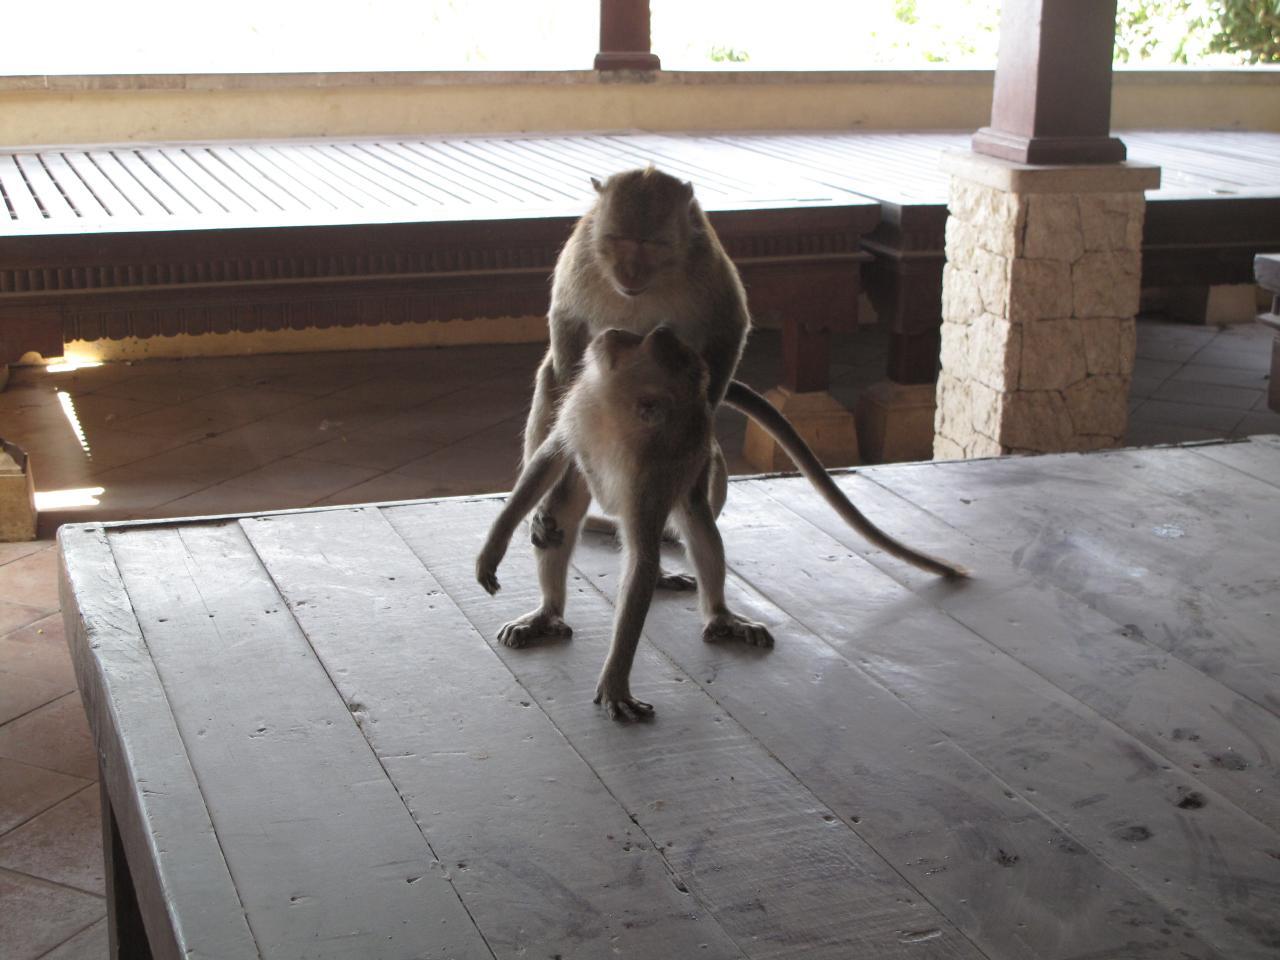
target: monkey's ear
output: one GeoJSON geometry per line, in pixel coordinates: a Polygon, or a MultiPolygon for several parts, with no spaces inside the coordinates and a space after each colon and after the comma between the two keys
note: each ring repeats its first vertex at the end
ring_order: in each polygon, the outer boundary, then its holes
{"type": "Polygon", "coordinates": [[[644,339],[632,332],[616,328],[610,328],[599,335],[595,342],[597,347],[610,369],[615,367],[620,354],[623,350],[635,348],[644,339]]]}
{"type": "Polygon", "coordinates": [[[597,177],[591,177],[590,180],[594,189],[598,193],[602,193],[604,189],[603,183],[597,177]]]}

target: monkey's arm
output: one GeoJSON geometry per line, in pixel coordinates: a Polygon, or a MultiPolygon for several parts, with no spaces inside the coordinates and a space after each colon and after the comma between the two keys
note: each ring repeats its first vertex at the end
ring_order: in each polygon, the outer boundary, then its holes
{"type": "Polygon", "coordinates": [[[523,469],[503,509],[491,526],[487,539],[476,561],[476,580],[492,595],[499,589],[496,571],[504,555],[517,525],[564,474],[571,462],[558,433],[553,432],[538,448],[523,469]]]}
{"type": "Polygon", "coordinates": [[[830,476],[816,456],[790,423],[762,396],[741,382],[734,380],[729,383],[724,402],[753,419],[779,443],[801,472],[814,486],[832,508],[852,527],[874,545],[893,555],[922,569],[949,578],[968,577],[968,572],[964,567],[946,562],[906,546],[882,531],[855,507],[830,476]]]}

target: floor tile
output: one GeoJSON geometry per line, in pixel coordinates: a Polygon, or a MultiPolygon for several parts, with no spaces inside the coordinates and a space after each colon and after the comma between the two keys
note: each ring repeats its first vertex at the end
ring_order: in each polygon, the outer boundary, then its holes
{"type": "Polygon", "coordinates": [[[90,781],[12,760],[0,758],[0,836],[34,817],[87,786],[90,781]]]}
{"type": "Polygon", "coordinates": [[[104,917],[41,958],[41,960],[104,960],[108,955],[109,946],[107,921],[104,917]]]}
{"type": "Polygon", "coordinates": [[[344,489],[315,501],[315,505],[320,506],[340,504],[357,504],[422,499],[428,495],[424,492],[426,485],[421,478],[392,472],[382,474],[369,480],[344,489]]]}
{"type": "Polygon", "coordinates": [[[1123,446],[1146,446],[1218,439],[1223,435],[1218,431],[1173,424],[1142,421],[1135,421],[1131,418],[1123,442],[1123,446]]]}
{"type": "Polygon", "coordinates": [[[64,686],[8,672],[0,664],[0,725],[13,720],[41,706],[54,700],[68,692],[64,686]]]}
{"type": "Polygon", "coordinates": [[[305,506],[316,500],[377,476],[380,471],[338,463],[308,460],[289,457],[226,481],[226,485],[254,489],[269,493],[289,494],[291,505],[305,506]]]}
{"type": "Polygon", "coordinates": [[[141,375],[103,385],[94,392],[99,395],[117,397],[169,406],[182,403],[225,388],[230,385],[226,377],[212,373],[206,374],[200,372],[198,364],[191,362],[189,367],[179,368],[179,364],[171,361],[147,361],[145,365],[152,365],[154,369],[140,370],[141,375]]]}
{"type": "Polygon", "coordinates": [[[0,542],[0,567],[22,557],[47,548],[50,543],[40,541],[11,542],[0,542]]]}
{"type": "Polygon", "coordinates": [[[132,418],[164,408],[163,404],[97,394],[89,394],[74,398],[73,404],[76,417],[82,426],[122,426],[132,418]]]}
{"type": "Polygon", "coordinates": [[[213,484],[238,476],[281,458],[286,454],[255,445],[251,446],[227,440],[222,436],[209,440],[200,440],[167,450],[129,465],[152,476],[167,476],[187,478],[213,484]]]}
{"type": "Polygon", "coordinates": [[[1176,382],[1185,381],[1251,389],[1265,389],[1268,379],[1266,373],[1237,367],[1221,367],[1202,363],[1192,362],[1179,367],[1169,378],[1176,382]]]}
{"type": "MultiPolygon", "coordinates": [[[[0,635],[6,635],[11,632],[41,619],[48,614],[49,610],[6,601],[0,599],[0,635]]],[[[0,575],[0,588],[4,584],[3,575],[0,575]]]]}
{"type": "Polygon", "coordinates": [[[0,726],[0,757],[11,759],[89,780],[97,778],[97,758],[78,693],[70,693],[13,721],[0,726]]]}
{"type": "Polygon", "coordinates": [[[134,462],[180,445],[183,441],[177,437],[151,435],[117,429],[114,425],[98,427],[90,425],[85,428],[85,437],[90,457],[95,469],[105,469],[134,462]]]}
{"type": "Polygon", "coordinates": [[[1244,411],[1252,408],[1263,390],[1217,384],[1171,379],[1159,386],[1151,395],[1152,399],[1173,401],[1181,403],[1219,407],[1244,411]]]}
{"type": "Polygon", "coordinates": [[[1141,420],[1181,425],[1218,432],[1218,436],[1224,436],[1232,430],[1244,415],[1243,411],[1209,406],[1151,399],[1144,402],[1136,414],[1141,420]]]}
{"type": "Polygon", "coordinates": [[[3,577],[0,581],[0,599],[51,612],[59,609],[60,601],[57,584],[58,566],[58,551],[53,545],[47,545],[45,549],[33,553],[5,565],[3,569],[3,577]]]}
{"type": "Polygon", "coordinates": [[[285,391],[255,384],[241,385],[229,387],[194,399],[185,405],[191,408],[229,414],[248,419],[258,419],[299,405],[309,399],[308,395],[293,391],[285,391]]]}
{"type": "Polygon", "coordinates": [[[1280,434],[1280,413],[1268,411],[1253,411],[1245,415],[1236,425],[1233,431],[1234,436],[1241,437],[1262,434],[1280,434]]]}
{"type": "Polygon", "coordinates": [[[391,470],[434,451],[443,445],[432,440],[403,437],[391,438],[374,435],[344,436],[299,452],[295,455],[298,459],[343,464],[378,470],[391,470]]]}
{"type": "MultiPolygon", "coordinates": [[[[50,615],[0,637],[0,670],[64,687],[67,692],[75,688],[76,681],[66,642],[61,612],[50,615]]],[[[0,569],[0,585],[3,585],[4,575],[0,569]]]]}
{"type": "Polygon", "coordinates": [[[0,911],[0,944],[4,946],[4,960],[36,960],[52,949],[105,916],[105,903],[102,898],[6,871],[0,870],[0,902],[5,906],[0,911]]]}
{"type": "Polygon", "coordinates": [[[308,505],[300,502],[298,495],[285,491],[269,491],[223,483],[210,487],[170,502],[149,512],[151,518],[175,518],[198,517],[287,509],[308,505]]]}
{"type": "Polygon", "coordinates": [[[105,895],[102,850],[101,810],[98,783],[93,783],[0,838],[0,868],[18,872],[94,894],[105,895]]]}
{"type": "Polygon", "coordinates": [[[234,413],[228,411],[199,409],[188,405],[164,407],[132,418],[118,427],[131,433],[170,440],[169,447],[202,439],[209,439],[259,418],[251,415],[234,413]]]}

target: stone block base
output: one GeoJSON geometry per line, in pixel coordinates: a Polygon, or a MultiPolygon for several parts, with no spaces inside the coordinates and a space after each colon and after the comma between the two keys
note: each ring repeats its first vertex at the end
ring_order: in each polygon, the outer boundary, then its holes
{"type": "Polygon", "coordinates": [[[872,386],[860,396],[855,412],[862,460],[866,463],[887,463],[926,460],[932,458],[936,402],[936,388],[934,384],[919,384],[905,385],[886,380],[872,386]]]}
{"type": "MultiPolygon", "coordinates": [[[[764,395],[788,420],[826,467],[857,465],[860,461],[855,416],[827,392],[795,393],[778,386],[764,395]]],[[[749,418],[744,444],[743,457],[754,467],[762,471],[792,470],[796,466],[772,437],[757,424],[749,418]]]]}
{"type": "Polygon", "coordinates": [[[1163,290],[1166,307],[1170,316],[1177,321],[1210,325],[1225,325],[1252,322],[1258,314],[1257,289],[1253,284],[1225,285],[1185,287],[1170,287],[1163,290]]]}
{"type": "Polygon", "coordinates": [[[33,480],[25,452],[12,443],[0,440],[0,542],[30,541],[36,538],[36,515],[33,480]]]}

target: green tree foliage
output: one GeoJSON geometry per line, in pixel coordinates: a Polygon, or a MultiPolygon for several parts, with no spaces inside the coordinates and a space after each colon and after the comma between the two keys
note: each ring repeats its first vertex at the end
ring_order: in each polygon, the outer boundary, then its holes
{"type": "Polygon", "coordinates": [[[1130,63],[1152,60],[1173,63],[1280,63],[1280,0],[1120,0],[1118,8],[1115,57],[1118,62],[1130,63]]]}
{"type": "Polygon", "coordinates": [[[1233,54],[1250,63],[1280,63],[1280,0],[1215,0],[1218,30],[1208,45],[1209,51],[1233,54]]]}

